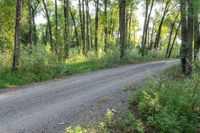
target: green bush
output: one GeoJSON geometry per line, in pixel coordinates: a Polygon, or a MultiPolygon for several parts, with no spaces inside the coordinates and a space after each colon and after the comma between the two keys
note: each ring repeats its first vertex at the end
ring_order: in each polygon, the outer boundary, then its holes
{"type": "Polygon", "coordinates": [[[138,94],[139,98],[138,107],[141,114],[142,114],[149,124],[159,129],[160,132],[168,133],[169,132],[177,133],[184,132],[193,133],[197,132],[197,125],[200,120],[200,110],[199,112],[200,104],[200,90],[199,81],[200,77],[196,75],[200,70],[194,72],[197,80],[193,78],[188,78],[181,74],[180,73],[180,69],[176,67],[163,74],[160,79],[153,78],[144,88],[144,90],[138,94]]]}
{"type": "Polygon", "coordinates": [[[135,132],[140,133],[144,133],[144,130],[143,123],[135,118],[135,116],[131,113],[133,112],[128,111],[126,112],[124,112],[124,113],[121,118],[120,117],[118,124],[119,122],[118,126],[121,131],[121,132],[126,133],[133,133],[135,132]]]}

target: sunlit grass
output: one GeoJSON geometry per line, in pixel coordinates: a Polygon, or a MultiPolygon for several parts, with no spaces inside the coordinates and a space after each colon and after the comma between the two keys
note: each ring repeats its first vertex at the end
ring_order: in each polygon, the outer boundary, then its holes
{"type": "Polygon", "coordinates": [[[127,50],[123,63],[119,60],[119,54],[118,50],[108,50],[106,55],[101,48],[98,52],[98,57],[94,51],[88,52],[86,56],[79,53],[77,49],[71,49],[69,58],[62,63],[59,60],[58,56],[53,53],[48,45],[45,48],[44,45],[40,45],[37,47],[33,47],[30,51],[30,48],[23,47],[22,49],[20,63],[20,67],[19,72],[15,73],[11,73],[12,59],[11,54],[0,54],[0,88],[7,88],[12,87],[17,85],[21,85],[44,81],[45,80],[57,78],[61,76],[65,76],[79,73],[83,73],[92,71],[100,69],[115,67],[124,64],[137,63],[144,62],[148,61],[161,60],[165,59],[164,52],[162,51],[150,51],[147,55],[143,57],[138,53],[137,49],[127,50]]]}

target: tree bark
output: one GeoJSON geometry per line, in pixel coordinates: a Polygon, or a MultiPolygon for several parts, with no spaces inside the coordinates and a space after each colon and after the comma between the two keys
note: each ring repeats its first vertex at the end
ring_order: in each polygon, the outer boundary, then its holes
{"type": "Polygon", "coordinates": [[[147,37],[148,30],[150,21],[153,8],[154,4],[154,1],[156,0],[152,0],[149,14],[148,15],[146,25],[145,32],[144,41],[144,45],[146,45],[147,37]]]}
{"type": "Polygon", "coordinates": [[[158,48],[160,39],[161,33],[162,28],[165,17],[168,12],[169,5],[171,1],[172,0],[168,0],[165,6],[165,7],[162,18],[161,19],[158,30],[155,41],[154,48],[158,48]]]}
{"type": "Polygon", "coordinates": [[[142,52],[142,56],[144,56],[145,44],[146,33],[147,29],[146,31],[147,27],[147,23],[148,11],[149,10],[148,6],[149,8],[148,4],[148,0],[146,0],[145,2],[146,6],[145,4],[146,7],[145,12],[145,17],[143,29],[143,34],[142,38],[141,47],[142,51],[140,52],[142,52]]]}
{"type": "Polygon", "coordinates": [[[71,10],[71,9],[70,7],[70,12],[72,20],[74,26],[76,39],[76,46],[79,47],[80,46],[79,43],[78,30],[77,25],[76,27],[76,22],[73,14],[71,10]]]}
{"type": "Polygon", "coordinates": [[[179,29],[180,29],[181,23],[179,23],[178,28],[177,27],[176,31],[172,44],[168,54],[167,58],[170,58],[174,47],[175,43],[178,33],[179,29]]]}
{"type": "Polygon", "coordinates": [[[185,71],[186,63],[186,52],[187,36],[187,26],[186,11],[186,1],[184,0],[180,0],[181,14],[181,38],[182,42],[181,47],[181,65],[183,73],[185,73],[186,69],[185,71]]]}
{"type": "Polygon", "coordinates": [[[22,9],[22,0],[17,0],[16,7],[16,16],[15,29],[15,33],[14,48],[13,63],[12,67],[12,71],[14,72],[18,71],[19,67],[20,53],[20,33],[21,25],[22,9]]]}
{"type": "Polygon", "coordinates": [[[69,34],[69,0],[64,0],[64,36],[63,34],[64,38],[65,45],[64,46],[65,58],[66,60],[69,56],[69,53],[70,43],[69,39],[70,41],[69,34]]]}
{"type": "Polygon", "coordinates": [[[49,33],[49,39],[51,47],[52,50],[56,50],[54,48],[53,41],[52,32],[52,28],[49,15],[48,11],[45,0],[41,0],[43,1],[43,5],[44,7],[45,13],[47,20],[48,29],[49,33]]]}
{"type": "Polygon", "coordinates": [[[126,29],[125,31],[126,27],[126,21],[125,23],[126,19],[126,0],[120,0],[119,7],[119,11],[120,9],[119,14],[119,19],[120,23],[119,21],[120,27],[119,29],[120,33],[120,59],[123,63],[123,61],[125,54],[125,47],[126,33],[126,29]]]}
{"type": "Polygon", "coordinates": [[[168,43],[165,57],[167,58],[168,56],[171,45],[171,42],[174,29],[177,19],[179,15],[178,13],[177,16],[176,16],[174,21],[171,25],[171,31],[170,29],[169,39],[168,43]]]}
{"type": "Polygon", "coordinates": [[[82,0],[82,28],[83,36],[82,34],[83,43],[83,47],[82,51],[83,49],[83,54],[86,55],[87,54],[86,43],[86,27],[85,29],[86,25],[85,14],[85,0],[82,0]]]}
{"type": "Polygon", "coordinates": [[[97,55],[98,52],[98,36],[99,22],[99,0],[97,0],[95,6],[96,4],[96,8],[95,19],[95,51],[97,55]]]}
{"type": "Polygon", "coordinates": [[[104,0],[104,20],[105,18],[104,22],[105,26],[104,24],[104,35],[105,33],[104,41],[105,45],[104,48],[104,52],[107,52],[108,44],[108,17],[107,10],[108,0],[104,0]]]}
{"type": "Polygon", "coordinates": [[[186,69],[185,73],[186,75],[190,75],[192,71],[192,61],[193,57],[192,59],[193,53],[192,55],[193,45],[193,22],[194,22],[193,19],[193,4],[192,0],[187,0],[188,4],[188,24],[187,37],[186,52],[186,69]]]}
{"type": "Polygon", "coordinates": [[[58,17],[57,13],[58,15],[57,6],[57,0],[55,0],[55,49],[57,54],[58,52],[58,48],[59,50],[58,45],[58,17]]]}
{"type": "Polygon", "coordinates": [[[199,30],[200,26],[199,28],[198,14],[200,13],[196,12],[195,11],[194,22],[194,59],[196,60],[198,52],[199,54],[200,44],[200,32],[199,30]]]}
{"type": "Polygon", "coordinates": [[[90,28],[89,30],[90,26],[90,20],[89,7],[89,0],[85,0],[86,8],[86,43],[87,41],[86,47],[86,51],[87,53],[90,49],[90,28]]]}

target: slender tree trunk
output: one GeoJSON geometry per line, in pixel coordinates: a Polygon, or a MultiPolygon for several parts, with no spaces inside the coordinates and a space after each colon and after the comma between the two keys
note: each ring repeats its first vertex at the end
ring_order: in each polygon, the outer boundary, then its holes
{"type": "Polygon", "coordinates": [[[179,15],[178,13],[174,21],[171,25],[171,31],[170,29],[169,39],[168,43],[165,57],[167,58],[168,56],[171,45],[171,41],[174,29],[177,19],[179,15]]]}
{"type": "Polygon", "coordinates": [[[82,28],[83,36],[82,34],[83,39],[82,37],[83,41],[82,39],[83,43],[83,48],[82,51],[83,49],[83,53],[85,56],[87,52],[86,45],[86,27],[85,29],[86,25],[85,14],[85,0],[82,0],[82,19],[83,25],[82,23],[82,28]]]}
{"type": "Polygon", "coordinates": [[[108,0],[104,0],[104,20],[105,18],[104,23],[104,35],[105,33],[104,41],[105,45],[104,48],[104,52],[107,52],[108,44],[108,17],[107,10],[108,0]]]}
{"type": "Polygon", "coordinates": [[[154,32],[156,23],[156,19],[153,23],[153,25],[151,33],[151,37],[150,46],[150,50],[152,50],[153,46],[154,42],[153,44],[154,36],[154,32]]]}
{"type": "Polygon", "coordinates": [[[95,51],[97,55],[98,52],[98,36],[99,22],[99,0],[97,0],[95,6],[96,4],[96,8],[95,19],[95,51]]]}
{"type": "Polygon", "coordinates": [[[146,6],[145,13],[145,17],[143,29],[143,33],[141,46],[142,50],[142,56],[144,56],[145,44],[146,33],[147,29],[146,31],[147,27],[147,23],[148,11],[149,10],[148,7],[149,7],[148,4],[148,0],[146,0],[146,6]]]}
{"type": "Polygon", "coordinates": [[[119,7],[119,11],[120,9],[119,14],[119,19],[120,23],[119,21],[120,27],[119,29],[120,33],[120,59],[123,63],[123,59],[125,55],[125,47],[126,43],[125,45],[126,35],[126,29],[125,31],[126,27],[126,21],[125,23],[126,19],[126,0],[120,0],[119,7]]]}
{"type": "Polygon", "coordinates": [[[160,39],[161,33],[162,28],[165,17],[168,12],[169,5],[171,1],[172,0],[168,0],[165,6],[165,7],[162,18],[161,19],[161,20],[158,30],[155,41],[154,48],[158,48],[160,39]]]}
{"type": "Polygon", "coordinates": [[[198,14],[200,13],[196,12],[195,11],[194,24],[194,59],[196,60],[198,52],[199,52],[200,46],[200,32],[199,27],[200,29],[198,18],[198,14]]]}
{"type": "Polygon", "coordinates": [[[41,0],[43,1],[43,5],[44,7],[45,13],[47,20],[48,29],[49,33],[49,37],[50,43],[52,50],[54,50],[53,40],[52,33],[52,29],[49,15],[48,11],[45,0],[41,0]]]}
{"type": "Polygon", "coordinates": [[[32,28],[32,12],[31,5],[31,1],[28,1],[28,9],[29,17],[28,18],[29,22],[28,20],[29,24],[29,41],[28,41],[31,46],[32,44],[32,40],[33,40],[32,36],[33,38],[32,31],[33,31],[32,28]]]}
{"type": "Polygon", "coordinates": [[[131,32],[132,28],[132,19],[134,7],[132,6],[135,4],[131,4],[130,10],[129,21],[130,22],[127,22],[129,26],[127,27],[129,27],[127,33],[128,31],[127,35],[128,33],[128,40],[127,38],[129,45],[131,42],[131,34],[132,30],[131,32]]]}
{"type": "Polygon", "coordinates": [[[38,41],[37,34],[36,26],[35,19],[35,10],[33,10],[32,17],[33,33],[33,39],[35,40],[33,40],[35,47],[37,44],[37,39],[38,41]]]}
{"type": "Polygon", "coordinates": [[[66,60],[69,56],[70,41],[68,40],[70,40],[69,35],[69,0],[64,0],[64,33],[63,37],[64,35],[64,41],[65,43],[64,48],[65,58],[66,60]]]}
{"type": "Polygon", "coordinates": [[[86,8],[86,39],[87,43],[86,48],[87,53],[90,49],[90,33],[89,35],[90,32],[90,28],[89,30],[90,25],[89,27],[90,23],[90,19],[89,8],[89,0],[85,0],[86,8]]]}
{"type": "Polygon", "coordinates": [[[15,29],[15,33],[14,48],[13,63],[12,67],[12,71],[15,72],[19,69],[20,52],[20,34],[21,24],[22,8],[22,0],[17,0],[16,7],[16,16],[15,29]]]}
{"type": "Polygon", "coordinates": [[[179,29],[180,29],[181,23],[179,23],[178,28],[177,27],[176,31],[172,44],[168,54],[167,58],[170,58],[174,47],[175,43],[178,33],[179,29]]]}
{"type": "Polygon", "coordinates": [[[76,39],[76,46],[79,47],[80,46],[79,43],[78,30],[77,25],[76,27],[76,22],[73,14],[70,8],[70,12],[72,20],[74,26],[76,39]]]}
{"type": "Polygon", "coordinates": [[[58,52],[58,48],[59,50],[58,45],[58,17],[57,13],[58,15],[57,8],[57,0],[55,0],[55,49],[57,54],[58,52]]]}
{"type": "Polygon", "coordinates": [[[147,39],[147,35],[150,21],[153,8],[154,4],[154,1],[156,0],[152,0],[149,14],[148,15],[146,25],[145,31],[144,42],[144,46],[146,43],[147,39]]]}

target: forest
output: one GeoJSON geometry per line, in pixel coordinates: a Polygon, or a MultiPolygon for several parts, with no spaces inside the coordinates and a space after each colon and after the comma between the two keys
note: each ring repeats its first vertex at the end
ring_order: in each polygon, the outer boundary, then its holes
{"type": "MultiPolygon", "coordinates": [[[[147,81],[147,83],[135,92],[130,104],[130,106],[134,106],[118,120],[113,120],[114,111],[108,110],[106,116],[106,120],[100,123],[96,132],[120,132],[124,133],[143,132],[147,132],[182,133],[186,132],[191,133],[200,132],[200,51],[200,0],[0,0],[0,90],[5,90],[5,88],[14,88],[17,86],[40,82],[71,75],[90,72],[101,69],[110,68],[132,64],[137,64],[156,61],[167,61],[180,60],[177,65],[164,71],[159,78],[153,77],[147,81]]],[[[73,133],[77,133],[94,132],[80,126],[66,128],[66,132],[73,133]]]]}

